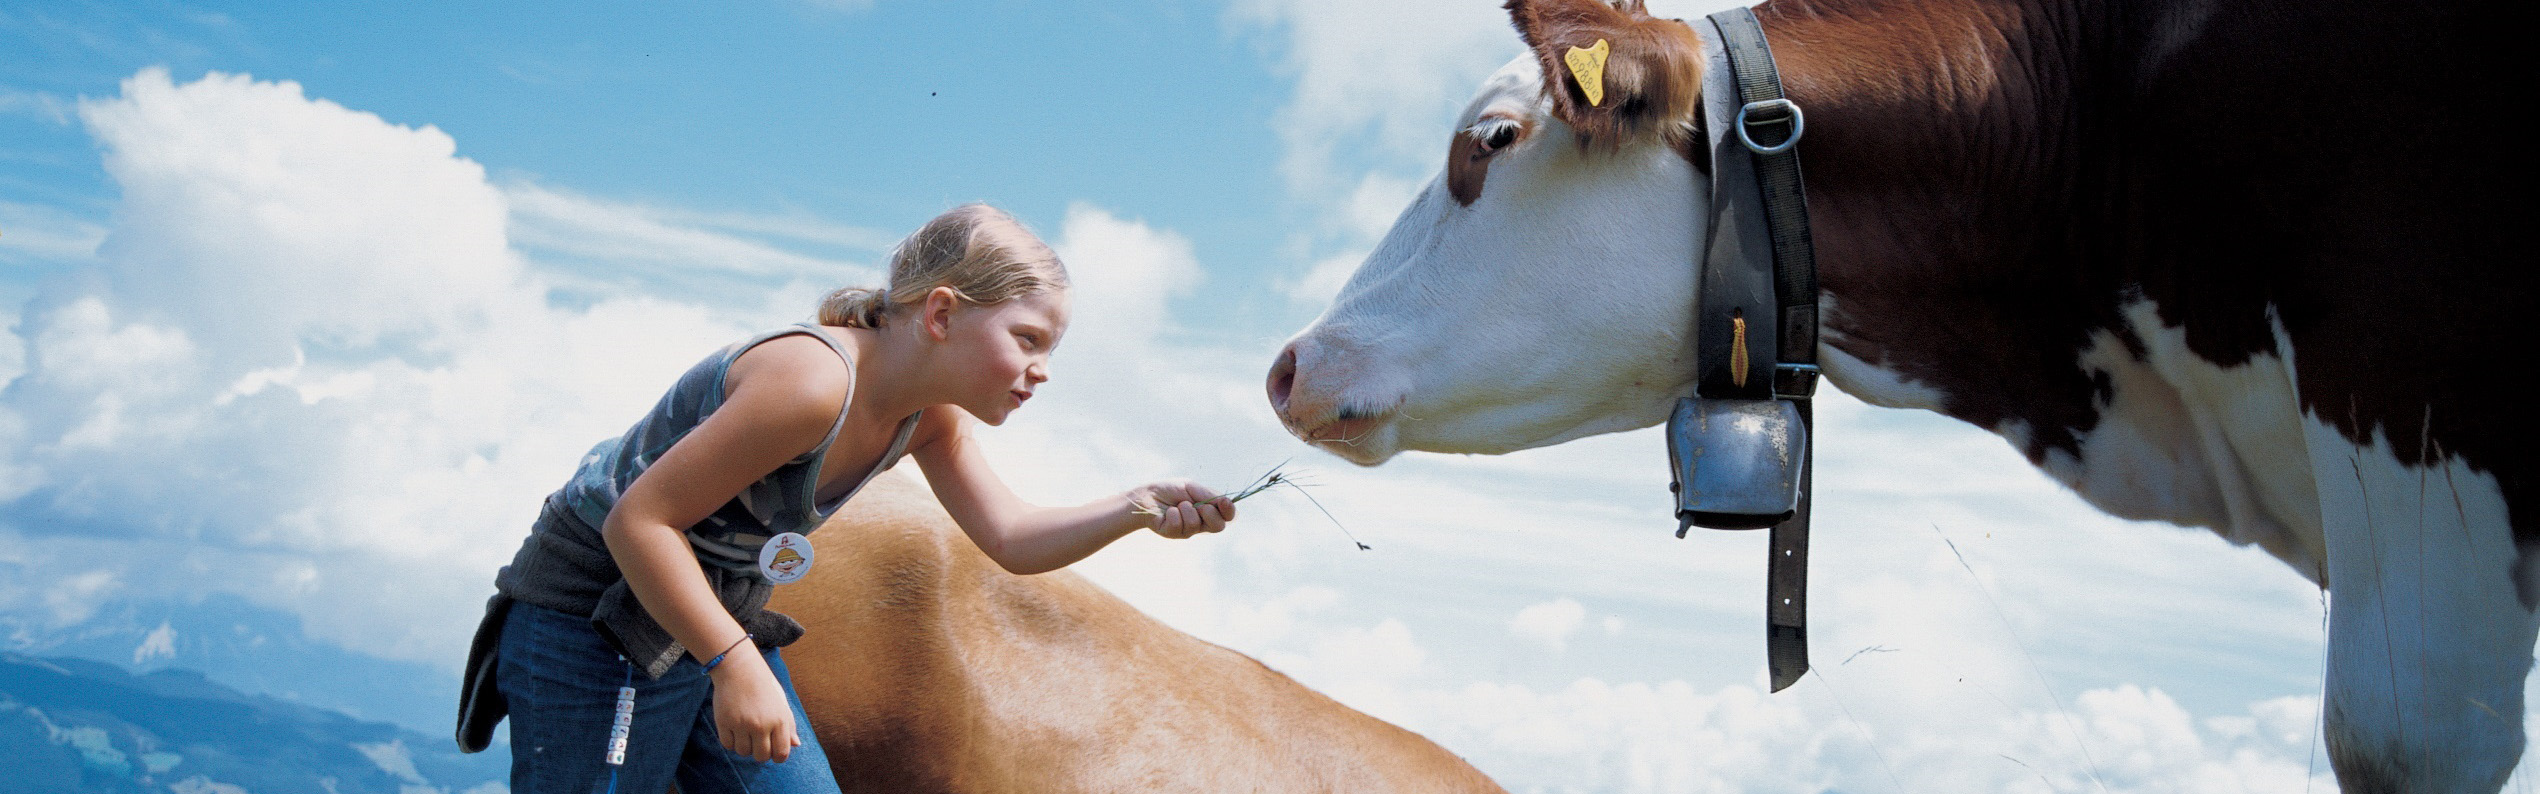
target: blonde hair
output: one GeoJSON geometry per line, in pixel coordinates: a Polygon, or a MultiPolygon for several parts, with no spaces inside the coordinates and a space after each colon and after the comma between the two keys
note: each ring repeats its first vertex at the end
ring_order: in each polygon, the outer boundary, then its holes
{"type": "Polygon", "coordinates": [[[962,301],[976,305],[992,305],[1040,292],[1067,288],[1069,281],[1063,265],[1048,246],[1008,214],[988,205],[975,203],[957,207],[933,218],[897,245],[890,254],[886,287],[844,287],[823,298],[817,316],[823,325],[878,329],[897,305],[922,301],[935,287],[949,287],[962,301]]]}

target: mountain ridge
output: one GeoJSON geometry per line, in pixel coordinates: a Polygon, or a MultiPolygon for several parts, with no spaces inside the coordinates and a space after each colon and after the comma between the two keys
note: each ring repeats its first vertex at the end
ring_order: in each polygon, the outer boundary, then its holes
{"type": "Polygon", "coordinates": [[[27,792],[226,794],[502,794],[507,763],[499,754],[461,755],[445,737],[437,740],[395,724],[363,720],[332,710],[234,689],[192,670],[163,669],[137,675],[111,663],[75,657],[40,657],[0,650],[0,758],[8,759],[9,774],[0,776],[0,794],[27,792]]]}

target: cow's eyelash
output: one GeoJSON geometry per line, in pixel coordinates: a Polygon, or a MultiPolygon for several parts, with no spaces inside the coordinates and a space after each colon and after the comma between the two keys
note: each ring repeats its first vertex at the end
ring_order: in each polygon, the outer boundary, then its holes
{"type": "Polygon", "coordinates": [[[1487,117],[1477,121],[1465,129],[1465,134],[1475,141],[1487,141],[1502,133],[1514,135],[1522,131],[1522,125],[1518,120],[1502,117],[1487,117]]]}

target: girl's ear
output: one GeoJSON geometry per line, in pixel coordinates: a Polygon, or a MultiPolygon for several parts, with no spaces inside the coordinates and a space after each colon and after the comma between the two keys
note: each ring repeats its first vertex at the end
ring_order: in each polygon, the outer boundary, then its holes
{"type": "Polygon", "coordinates": [[[939,342],[948,338],[952,312],[960,306],[960,299],[950,287],[937,286],[928,292],[921,306],[921,324],[924,332],[931,338],[939,342]]]}

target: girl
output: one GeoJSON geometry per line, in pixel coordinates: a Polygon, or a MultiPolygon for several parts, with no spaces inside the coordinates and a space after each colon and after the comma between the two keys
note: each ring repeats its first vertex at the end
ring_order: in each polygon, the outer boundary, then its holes
{"type": "Polygon", "coordinates": [[[945,508],[980,549],[1010,572],[1029,574],[1061,568],[1142,527],[1172,539],[1222,530],[1235,513],[1230,500],[1187,481],[1157,482],[1075,507],[1040,507],[1023,502],[1001,482],[968,432],[972,420],[999,425],[1048,379],[1047,358],[1068,327],[1067,275],[1054,253],[1010,217],[986,205],[968,205],[934,218],[893,250],[887,288],[838,290],[822,302],[818,322],[757,334],[696,364],[628,433],[595,446],[566,487],[551,495],[516,559],[498,574],[497,591],[471,654],[459,723],[462,747],[481,750],[505,712],[510,712],[515,794],[663,791],[673,778],[689,794],[837,790],[777,651],[804,631],[794,620],[763,609],[775,585],[798,578],[816,562],[803,538],[877,473],[912,455],[945,508]]]}

